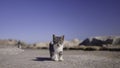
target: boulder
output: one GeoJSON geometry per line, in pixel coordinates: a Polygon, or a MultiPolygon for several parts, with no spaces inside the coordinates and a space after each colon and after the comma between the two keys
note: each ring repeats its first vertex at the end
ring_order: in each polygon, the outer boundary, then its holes
{"type": "Polygon", "coordinates": [[[84,40],[79,44],[81,45],[85,45],[92,46],[90,45],[95,46],[100,46],[107,45],[108,46],[113,44],[117,45],[116,44],[120,45],[120,36],[101,36],[97,37],[94,37],[88,38],[84,40]]]}
{"type": "Polygon", "coordinates": [[[33,44],[33,48],[38,49],[44,49],[49,48],[49,42],[41,42],[33,44]]]}
{"type": "Polygon", "coordinates": [[[12,45],[12,47],[16,45],[17,41],[18,40],[8,39],[0,39],[0,48],[3,47],[1,48],[6,47],[11,47],[12,45]]]}
{"type": "Polygon", "coordinates": [[[76,38],[77,39],[70,40],[72,41],[66,41],[65,39],[64,44],[64,48],[68,48],[66,49],[77,47],[75,46],[79,46],[80,40],[76,38]]]}
{"type": "Polygon", "coordinates": [[[90,45],[94,45],[101,46],[104,42],[104,41],[94,38],[89,38],[85,39],[82,43],[81,41],[80,45],[85,45],[89,46],[90,45]]]}
{"type": "Polygon", "coordinates": [[[113,43],[111,44],[116,45],[120,45],[120,37],[116,37],[113,39],[113,43]]]}

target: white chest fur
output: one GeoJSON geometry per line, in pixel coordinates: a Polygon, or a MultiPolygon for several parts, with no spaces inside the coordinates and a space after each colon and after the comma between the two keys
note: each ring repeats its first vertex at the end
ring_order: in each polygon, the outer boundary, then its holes
{"type": "Polygon", "coordinates": [[[63,44],[58,46],[56,45],[54,45],[54,48],[55,52],[59,52],[64,50],[63,49],[64,45],[63,44]]]}

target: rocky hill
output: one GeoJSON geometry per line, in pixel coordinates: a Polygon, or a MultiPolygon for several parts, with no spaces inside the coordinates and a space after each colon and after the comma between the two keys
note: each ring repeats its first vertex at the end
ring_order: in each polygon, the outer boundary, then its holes
{"type": "Polygon", "coordinates": [[[0,48],[7,47],[14,47],[18,45],[18,41],[22,47],[24,47],[28,45],[26,42],[18,40],[10,39],[0,39],[0,48]]]}
{"type": "MultiPolygon", "coordinates": [[[[80,50],[110,50],[108,49],[112,50],[116,50],[120,51],[120,36],[96,36],[98,37],[94,37],[86,38],[87,39],[80,41],[82,40],[77,39],[69,40],[71,41],[65,40],[64,43],[64,49],[73,49],[77,50],[75,49],[80,50]]],[[[9,47],[14,46],[12,47],[17,47],[18,43],[19,42],[21,46],[21,48],[26,48],[29,49],[27,48],[32,49],[48,49],[49,47],[49,43],[51,42],[41,42],[30,44],[27,43],[23,41],[18,40],[20,41],[16,40],[8,39],[6,40],[0,40],[0,48],[3,47],[1,48],[5,47],[9,47]]]]}
{"type": "Polygon", "coordinates": [[[120,36],[101,36],[97,37],[91,37],[84,40],[79,44],[81,45],[94,46],[105,46],[103,45],[110,46],[108,45],[112,46],[116,45],[120,45],[120,36]]]}

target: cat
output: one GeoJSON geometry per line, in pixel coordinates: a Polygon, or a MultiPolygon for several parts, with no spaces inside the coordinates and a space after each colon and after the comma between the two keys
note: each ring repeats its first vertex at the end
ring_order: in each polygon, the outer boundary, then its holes
{"type": "Polygon", "coordinates": [[[54,41],[50,42],[49,46],[50,58],[55,61],[63,61],[64,59],[63,58],[63,54],[64,40],[64,35],[62,36],[55,36],[53,33],[53,40],[54,41]]]}

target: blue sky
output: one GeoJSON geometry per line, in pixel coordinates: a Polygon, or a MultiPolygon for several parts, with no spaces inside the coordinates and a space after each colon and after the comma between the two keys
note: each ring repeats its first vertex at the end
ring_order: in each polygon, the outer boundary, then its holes
{"type": "Polygon", "coordinates": [[[0,38],[3,39],[9,39],[9,38],[26,41],[27,42],[36,42],[51,41],[52,39],[52,34],[61,35],[65,35],[65,39],[68,40],[70,40],[74,38],[83,39],[93,36],[99,36],[116,35],[120,35],[120,1],[118,0],[0,0],[0,38]]]}

